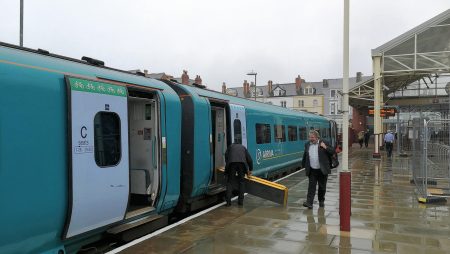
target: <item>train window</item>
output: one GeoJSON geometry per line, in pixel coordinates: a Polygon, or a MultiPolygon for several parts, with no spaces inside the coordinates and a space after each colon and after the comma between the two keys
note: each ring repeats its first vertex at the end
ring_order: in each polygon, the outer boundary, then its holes
{"type": "Polygon", "coordinates": [[[241,121],[239,119],[235,119],[233,124],[234,130],[234,142],[237,144],[242,144],[242,138],[241,125],[241,121]]]}
{"type": "Polygon", "coordinates": [[[96,163],[100,167],[107,167],[116,165],[119,163],[121,156],[121,143],[120,124],[120,120],[119,116],[115,113],[111,112],[99,112],[95,115],[94,122],[94,136],[95,158],[96,163]]]}
{"type": "Polygon", "coordinates": [[[300,140],[307,140],[308,136],[307,138],[307,128],[305,127],[300,127],[299,134],[300,132],[300,140]]]}
{"type": "Polygon", "coordinates": [[[283,125],[274,125],[275,135],[275,141],[278,142],[286,142],[285,126],[283,125]]]}
{"type": "Polygon", "coordinates": [[[288,126],[288,140],[291,141],[297,141],[298,139],[298,135],[296,126],[288,126]]]}
{"type": "Polygon", "coordinates": [[[327,138],[327,133],[325,128],[321,128],[320,130],[321,136],[321,138],[327,138]]]}
{"type": "Polygon", "coordinates": [[[259,144],[271,143],[271,128],[270,124],[261,124],[257,123],[256,126],[256,143],[259,144]]]}

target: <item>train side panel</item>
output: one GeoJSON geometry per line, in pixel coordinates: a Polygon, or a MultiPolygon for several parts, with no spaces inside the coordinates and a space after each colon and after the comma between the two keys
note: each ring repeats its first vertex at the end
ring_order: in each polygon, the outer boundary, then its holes
{"type": "Polygon", "coordinates": [[[155,213],[170,213],[177,203],[180,190],[180,128],[181,107],[177,93],[161,82],[109,69],[95,67],[80,63],[10,48],[0,45],[0,120],[0,200],[2,204],[0,223],[5,230],[0,231],[0,253],[57,253],[59,249],[71,252],[77,251],[81,246],[100,239],[107,227],[102,227],[85,234],[66,240],[61,240],[69,208],[68,167],[68,119],[67,110],[68,106],[65,75],[75,75],[93,79],[102,79],[145,87],[149,86],[160,90],[160,95],[163,99],[161,114],[170,113],[169,117],[162,116],[162,136],[165,140],[161,155],[163,159],[161,174],[160,196],[157,200],[155,213]]]}

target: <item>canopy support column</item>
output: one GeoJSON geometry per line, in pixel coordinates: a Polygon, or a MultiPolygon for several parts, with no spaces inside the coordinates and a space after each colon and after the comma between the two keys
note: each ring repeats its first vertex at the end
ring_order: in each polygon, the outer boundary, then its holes
{"type": "Polygon", "coordinates": [[[373,158],[381,158],[379,150],[381,142],[382,128],[381,123],[380,110],[380,106],[382,102],[381,95],[381,55],[379,56],[373,56],[373,62],[374,84],[374,131],[375,149],[373,154],[373,158]]]}

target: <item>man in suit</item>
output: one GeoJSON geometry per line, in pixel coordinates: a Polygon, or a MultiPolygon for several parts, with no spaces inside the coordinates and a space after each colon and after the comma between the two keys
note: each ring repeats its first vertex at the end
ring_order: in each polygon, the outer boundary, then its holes
{"type": "Polygon", "coordinates": [[[317,131],[311,130],[309,133],[309,142],[306,143],[302,161],[302,165],[305,169],[305,172],[309,179],[307,199],[303,204],[303,206],[312,209],[317,184],[319,185],[318,192],[319,207],[324,207],[325,196],[327,179],[329,174],[331,173],[330,160],[331,156],[335,153],[334,149],[328,144],[324,141],[319,139],[319,135],[317,131]]]}
{"type": "Polygon", "coordinates": [[[232,185],[232,181],[237,180],[238,182],[239,193],[238,200],[238,205],[243,207],[244,193],[244,176],[246,173],[249,178],[251,176],[253,167],[253,162],[251,157],[246,148],[242,145],[235,142],[230,146],[227,149],[225,156],[226,165],[225,170],[225,175],[229,177],[227,177],[226,206],[230,206],[233,186],[232,185]]]}

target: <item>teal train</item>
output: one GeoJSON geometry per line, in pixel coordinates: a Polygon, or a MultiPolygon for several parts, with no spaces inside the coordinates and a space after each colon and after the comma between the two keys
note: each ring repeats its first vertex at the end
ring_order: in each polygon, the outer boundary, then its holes
{"type": "Polygon", "coordinates": [[[217,173],[224,165],[224,151],[233,142],[241,143],[247,147],[254,160],[254,175],[269,179],[280,177],[299,168],[309,129],[319,130],[323,139],[336,146],[336,124],[321,116],[282,108],[231,96],[194,86],[182,85],[172,81],[150,79],[143,75],[106,67],[102,61],[86,57],[78,60],[52,54],[44,50],[36,50],[0,43],[0,226],[0,253],[52,253],[59,254],[108,250],[102,243],[106,239],[129,241],[169,224],[172,217],[191,213],[219,201],[224,190],[217,173]]]}

